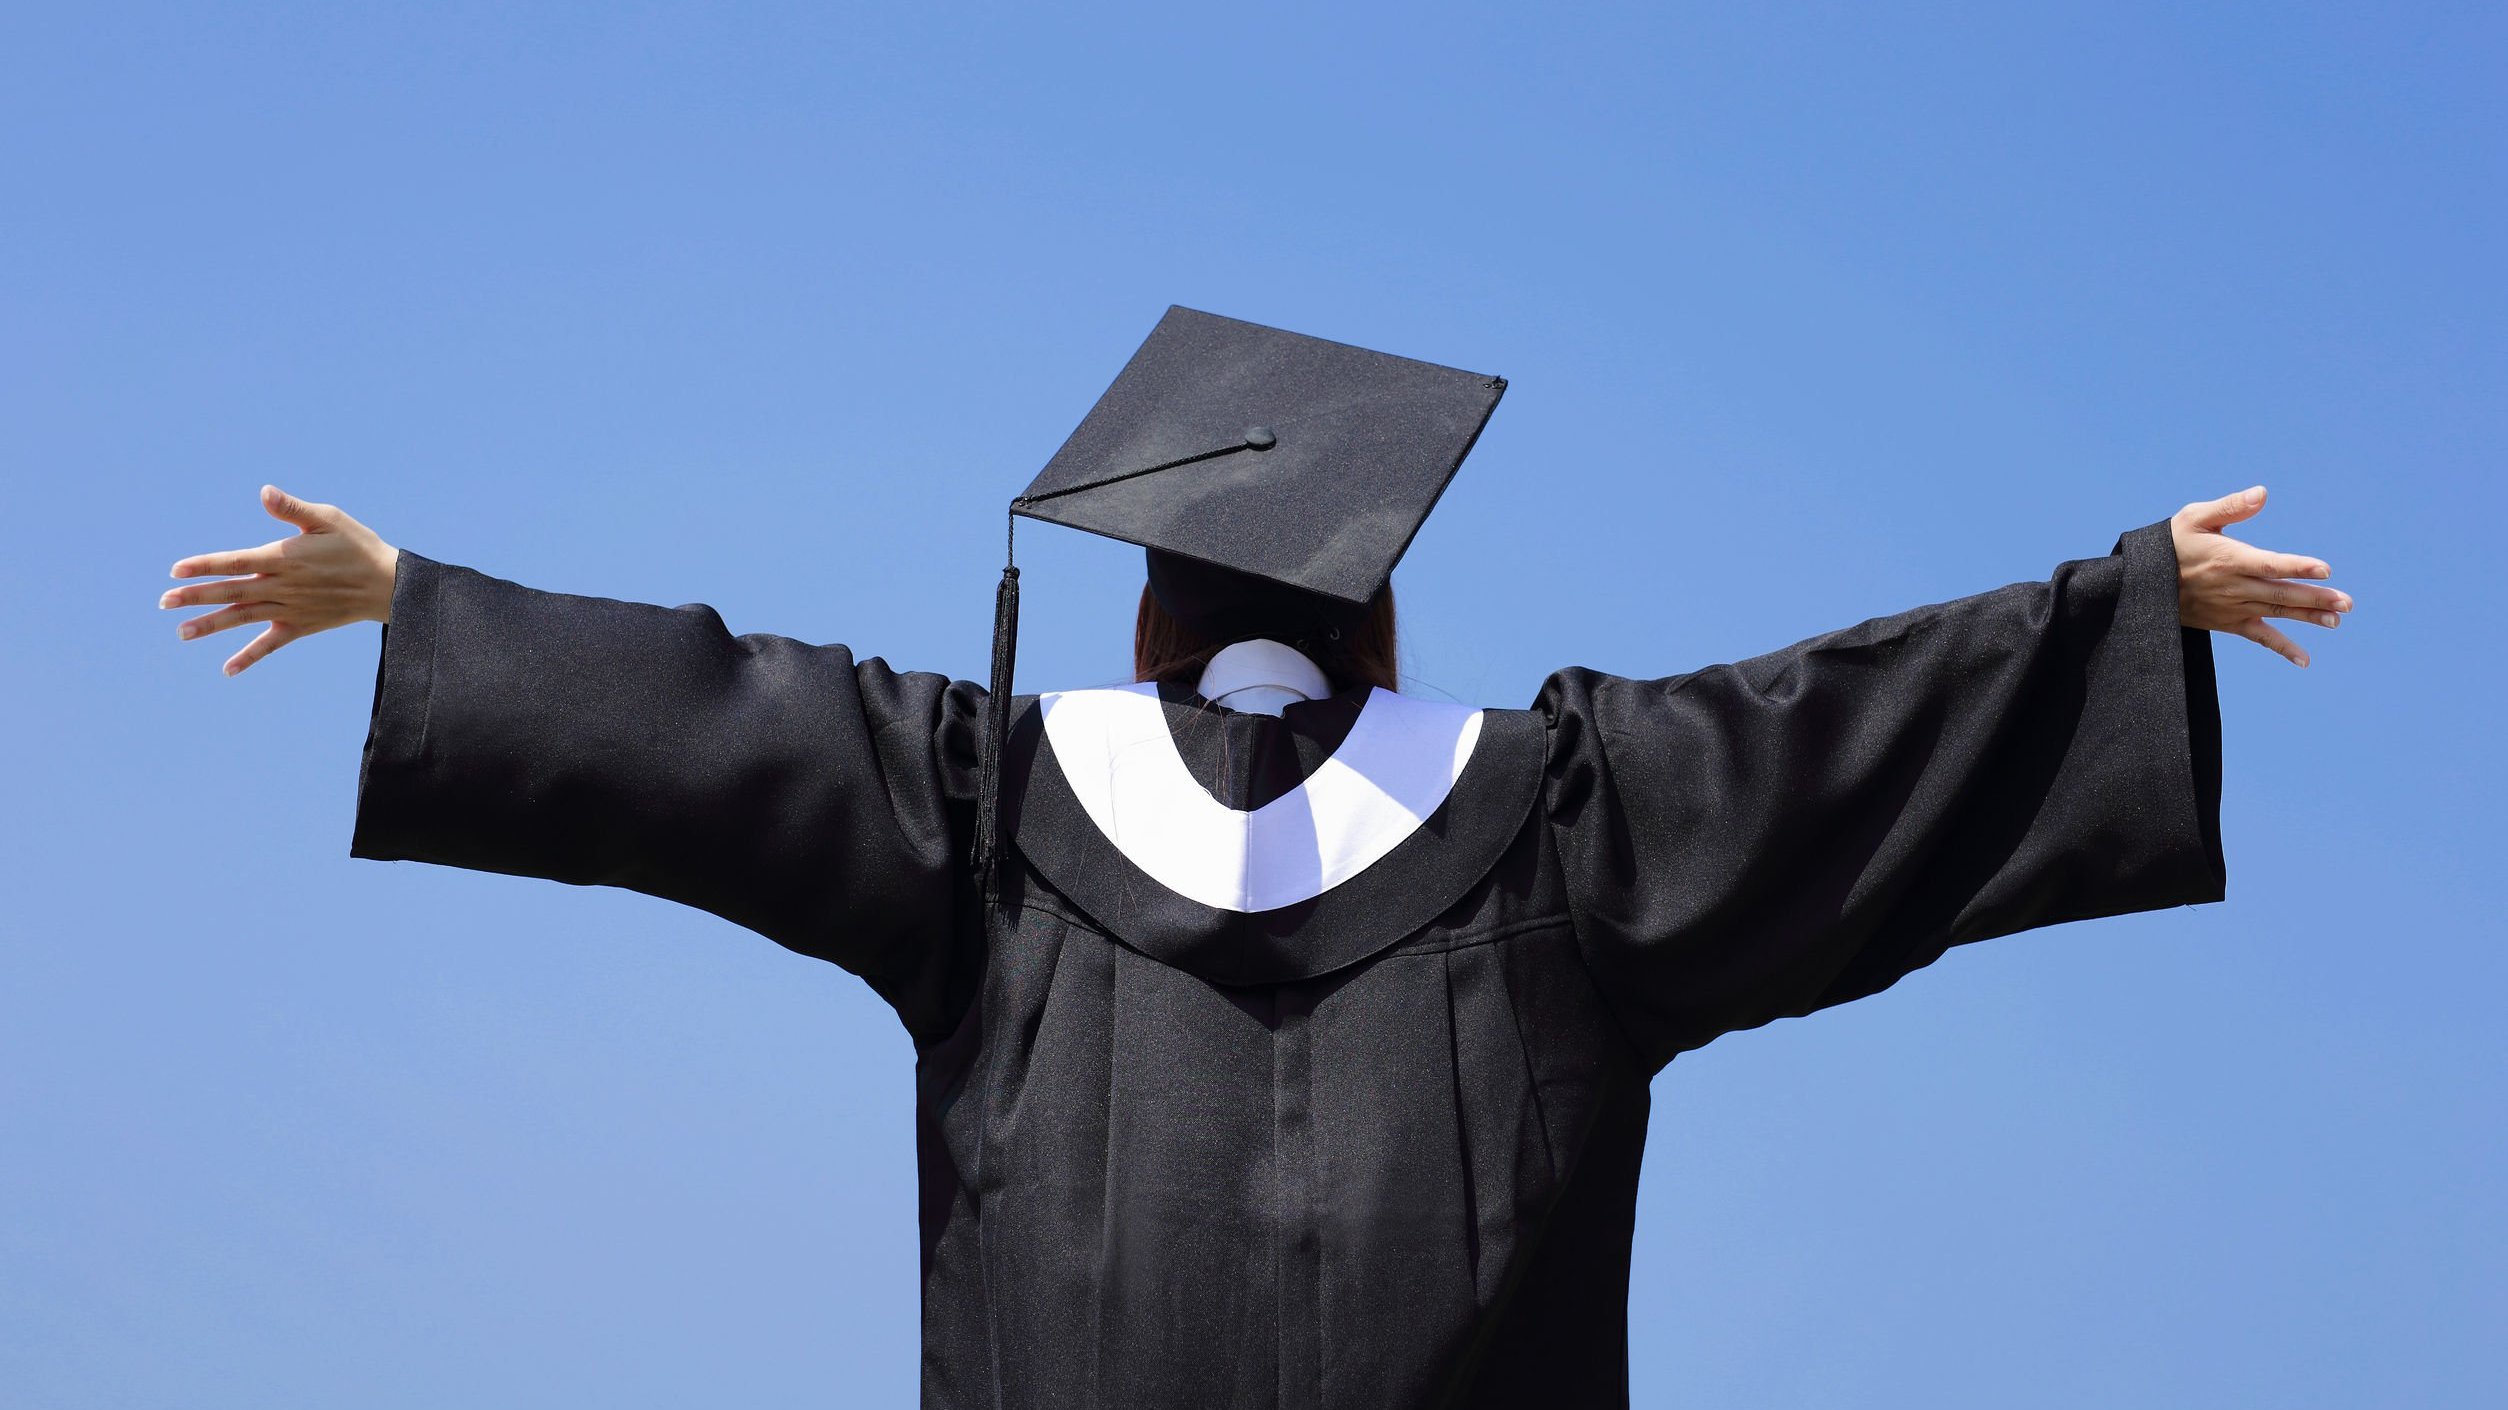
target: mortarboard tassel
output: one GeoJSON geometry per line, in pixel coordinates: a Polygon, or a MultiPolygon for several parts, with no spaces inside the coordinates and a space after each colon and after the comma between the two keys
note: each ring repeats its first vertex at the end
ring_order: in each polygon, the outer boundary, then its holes
{"type": "Polygon", "coordinates": [[[1000,897],[1000,767],[1006,743],[1014,673],[1019,594],[1019,573],[1015,565],[1015,521],[1012,517],[1006,538],[1005,565],[997,591],[987,708],[980,753],[979,808],[974,858],[979,884],[988,905],[1000,897]]]}
{"type": "Polygon", "coordinates": [[[1001,893],[1001,846],[1000,763],[1006,747],[1015,658],[1019,592],[1015,553],[1015,530],[1018,514],[1036,503],[1247,450],[1266,451],[1276,442],[1275,433],[1266,427],[1252,427],[1235,442],[1156,465],[1130,470],[1039,494],[1014,497],[1006,518],[1005,567],[998,587],[985,726],[980,745],[978,819],[973,861],[986,904],[997,903],[1001,893]]]}

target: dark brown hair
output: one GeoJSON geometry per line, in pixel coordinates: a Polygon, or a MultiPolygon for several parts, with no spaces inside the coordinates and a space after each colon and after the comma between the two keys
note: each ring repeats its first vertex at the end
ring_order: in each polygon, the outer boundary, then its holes
{"type": "MultiPolygon", "coordinates": [[[[1292,644],[1309,656],[1339,690],[1361,685],[1398,689],[1397,628],[1392,585],[1388,583],[1377,595],[1364,622],[1331,638],[1309,638],[1292,644]]],[[[1194,686],[1213,655],[1231,643],[1194,630],[1167,612],[1145,584],[1136,619],[1135,680],[1194,686]]]]}

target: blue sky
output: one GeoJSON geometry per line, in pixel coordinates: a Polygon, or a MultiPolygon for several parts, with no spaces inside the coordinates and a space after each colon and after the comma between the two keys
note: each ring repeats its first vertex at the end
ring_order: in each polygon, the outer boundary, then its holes
{"type": "MultiPolygon", "coordinates": [[[[2274,498],[2242,538],[2327,559],[2360,610],[2337,632],[2294,625],[2312,668],[2219,637],[2229,901],[1969,946],[1872,1000],[1717,1041],[1660,1078],[1629,1316],[1639,1403],[1795,1407],[2467,1405],[2499,1399],[2508,1308],[2499,705],[2508,670],[2490,643],[2508,387],[2508,16],[2495,6],[2103,5],[846,9],[795,5],[20,6],[0,21],[0,450],[11,502],[0,1080],[0,1384],[42,1406],[907,1404],[916,1328],[909,1045],[856,981],[706,916],[638,896],[346,857],[376,631],[319,636],[230,681],[152,605],[176,556],[276,537],[253,497],[264,480],[348,508],[396,544],[542,587],[719,608],[735,628],[846,642],[901,665],[980,676],[1002,510],[1171,301],[1504,375],[1512,391],[1400,573],[1414,689],[1513,707],[1560,665],[1660,676],[2049,571],[2193,500],[2264,482],[2274,498]]],[[[1097,683],[1124,671],[1135,552],[1042,528],[1026,534],[1025,688],[1097,683]]]]}

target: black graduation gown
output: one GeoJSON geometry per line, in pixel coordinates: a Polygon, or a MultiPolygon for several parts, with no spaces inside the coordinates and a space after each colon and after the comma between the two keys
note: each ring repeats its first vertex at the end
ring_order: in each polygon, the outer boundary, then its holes
{"type": "MultiPolygon", "coordinates": [[[[1015,844],[1003,907],[988,912],[969,879],[981,689],[777,636],[731,636],[714,612],[545,593],[404,552],[382,654],[351,852],[630,888],[700,907],[862,976],[894,1007],[916,1043],[926,1406],[1620,1406],[1627,1400],[1625,1295],[1650,1076],[1717,1035],[1872,994],[1959,944],[2066,921],[2221,899],[2219,724],[2208,635],[2177,624],[2175,555],[2165,520],[2035,581],[1874,619],[1761,656],[1653,681],[1562,670],[1527,711],[1490,711],[1468,764],[1428,823],[1359,875],[1303,904],[1248,914],[1185,900],[1133,866],[1080,809],[1030,698],[1020,698],[1004,774],[1015,844]]],[[[1242,715],[1170,689],[1160,702],[1183,762],[1221,802],[1251,810],[1321,767],[1360,710],[1356,695],[1242,715]]]]}

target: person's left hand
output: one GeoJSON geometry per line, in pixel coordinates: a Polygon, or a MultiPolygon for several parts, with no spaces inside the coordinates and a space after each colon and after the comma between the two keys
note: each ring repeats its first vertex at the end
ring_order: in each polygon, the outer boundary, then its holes
{"type": "Polygon", "coordinates": [[[2180,619],[2183,626],[2230,632],[2267,646],[2302,667],[2309,665],[2307,653],[2264,619],[2278,617],[2332,628],[2353,606],[2351,595],[2329,587],[2284,580],[2329,577],[2331,568],[2320,559],[2260,549],[2225,535],[2225,526],[2253,517],[2264,505],[2266,490],[2260,485],[2217,500],[2189,503],[2172,517],[2171,527],[2179,568],[2180,619]]]}

